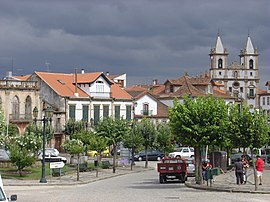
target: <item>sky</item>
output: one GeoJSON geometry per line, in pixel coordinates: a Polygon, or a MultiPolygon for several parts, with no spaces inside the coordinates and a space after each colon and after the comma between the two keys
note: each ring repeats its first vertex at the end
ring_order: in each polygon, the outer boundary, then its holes
{"type": "Polygon", "coordinates": [[[22,0],[0,0],[0,77],[5,76],[7,71],[13,71],[13,75],[21,75],[30,74],[36,71],[43,71],[73,73],[82,69],[86,72],[108,72],[112,74],[127,74],[127,85],[142,84],[151,84],[155,78],[160,84],[169,79],[176,79],[186,73],[191,76],[196,76],[209,70],[210,59],[209,54],[215,43],[219,32],[224,46],[229,52],[229,65],[235,60],[239,61],[240,50],[244,48],[248,35],[251,37],[254,47],[258,48],[260,85],[263,89],[266,81],[270,79],[269,67],[270,63],[270,0],[264,0],[173,0],[22,0]]]}

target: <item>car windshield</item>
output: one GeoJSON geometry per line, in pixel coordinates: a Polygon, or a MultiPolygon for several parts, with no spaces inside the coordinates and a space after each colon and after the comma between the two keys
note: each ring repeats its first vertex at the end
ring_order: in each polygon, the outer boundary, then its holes
{"type": "Polygon", "coordinates": [[[6,199],[6,198],[3,191],[1,187],[0,188],[0,201],[5,201],[6,199]]]}

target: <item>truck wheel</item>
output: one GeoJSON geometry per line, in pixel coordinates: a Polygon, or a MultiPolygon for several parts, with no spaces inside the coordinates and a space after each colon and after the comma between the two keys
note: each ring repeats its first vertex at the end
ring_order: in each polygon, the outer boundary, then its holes
{"type": "Polygon", "coordinates": [[[181,158],[181,156],[179,155],[177,155],[176,158],[181,158]]]}
{"type": "Polygon", "coordinates": [[[190,158],[194,158],[194,154],[193,156],[192,154],[190,158]]]}
{"type": "Polygon", "coordinates": [[[164,179],[161,175],[159,178],[159,182],[162,183],[164,183],[164,179]]]}

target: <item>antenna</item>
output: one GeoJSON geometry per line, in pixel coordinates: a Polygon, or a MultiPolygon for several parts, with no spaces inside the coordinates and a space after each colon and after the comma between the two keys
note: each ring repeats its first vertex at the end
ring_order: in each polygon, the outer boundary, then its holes
{"type": "Polygon", "coordinates": [[[50,72],[50,68],[49,67],[51,64],[50,63],[46,61],[45,63],[46,67],[46,71],[49,72],[50,72]]]}

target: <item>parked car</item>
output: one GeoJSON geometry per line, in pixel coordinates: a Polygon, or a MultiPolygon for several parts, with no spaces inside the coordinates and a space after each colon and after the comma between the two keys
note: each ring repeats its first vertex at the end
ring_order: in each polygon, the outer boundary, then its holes
{"type": "MultiPolygon", "coordinates": [[[[158,150],[149,150],[147,151],[148,159],[148,160],[153,161],[151,160],[155,161],[154,160],[160,161],[164,156],[164,153],[163,153],[158,150]]],[[[134,155],[134,160],[137,161],[141,161],[146,160],[146,155],[145,151],[142,151],[134,155]]]]}
{"type": "Polygon", "coordinates": [[[179,147],[181,148],[177,148],[177,151],[170,153],[169,152],[169,157],[174,158],[190,158],[194,157],[194,148],[190,147],[179,147]]]}
{"type": "MultiPolygon", "coordinates": [[[[98,152],[94,150],[89,150],[87,153],[88,156],[91,157],[96,157],[98,154],[98,152]]],[[[109,156],[110,154],[109,148],[106,148],[102,153],[101,152],[102,156],[109,156]]]]}
{"type": "Polygon", "coordinates": [[[5,192],[4,189],[4,188],[3,184],[2,179],[0,174],[0,201],[6,202],[11,201],[16,201],[17,199],[17,195],[12,195],[9,197],[7,197],[5,192]]]}
{"type": "Polygon", "coordinates": [[[0,160],[10,160],[8,152],[4,149],[0,149],[0,160]]]}
{"type": "MultiPolygon", "coordinates": [[[[67,161],[66,157],[60,156],[59,155],[59,151],[57,149],[53,148],[45,148],[45,162],[54,162],[63,161],[65,164],[67,161]]],[[[42,160],[43,155],[42,151],[39,151],[38,158],[38,159],[42,160]]]]}
{"type": "MultiPolygon", "coordinates": [[[[230,160],[231,158],[231,165],[234,165],[235,161],[236,163],[238,159],[241,159],[241,155],[242,157],[243,153],[237,153],[232,155],[231,154],[230,160]]],[[[249,163],[250,165],[252,162],[250,155],[246,154],[245,156],[247,160],[249,163]]]]}
{"type": "Polygon", "coordinates": [[[194,158],[187,158],[189,159],[185,159],[185,161],[187,165],[187,173],[189,174],[186,174],[190,177],[196,176],[195,175],[195,163],[194,158]]]}

